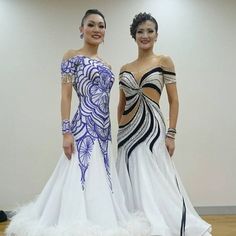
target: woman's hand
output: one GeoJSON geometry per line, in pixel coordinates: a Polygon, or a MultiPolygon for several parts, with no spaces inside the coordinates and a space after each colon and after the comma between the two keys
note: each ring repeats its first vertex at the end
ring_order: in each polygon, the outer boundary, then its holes
{"type": "Polygon", "coordinates": [[[165,141],[168,152],[170,156],[171,158],[173,154],[175,149],[175,140],[172,138],[166,137],[165,141]]]}
{"type": "Polygon", "coordinates": [[[64,152],[66,156],[68,159],[69,161],[71,158],[72,154],[74,151],[74,139],[72,135],[73,134],[67,133],[63,135],[63,146],[64,152]]]}

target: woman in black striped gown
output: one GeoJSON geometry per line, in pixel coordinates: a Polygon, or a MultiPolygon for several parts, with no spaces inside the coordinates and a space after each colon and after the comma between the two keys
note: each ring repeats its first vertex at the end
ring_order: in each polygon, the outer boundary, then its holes
{"type": "Polygon", "coordinates": [[[211,226],[200,218],[194,209],[185,192],[177,173],[171,158],[174,152],[175,146],[175,142],[176,126],[178,114],[178,99],[174,64],[170,57],[154,54],[153,49],[155,43],[157,39],[158,25],[156,21],[150,14],[141,13],[136,15],[130,28],[131,35],[136,41],[138,48],[138,58],[134,61],[123,66],[120,73],[120,100],[118,108],[118,120],[119,124],[118,139],[118,154],[117,167],[122,187],[125,193],[128,207],[131,211],[142,210],[152,225],[152,235],[171,236],[201,236],[199,235],[209,236],[211,231],[211,226]],[[166,87],[169,104],[169,124],[167,129],[159,106],[159,102],[164,87],[166,87]]]}

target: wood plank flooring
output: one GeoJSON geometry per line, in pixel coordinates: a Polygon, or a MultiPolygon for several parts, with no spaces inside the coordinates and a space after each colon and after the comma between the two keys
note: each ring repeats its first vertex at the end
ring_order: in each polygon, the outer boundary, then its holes
{"type": "Polygon", "coordinates": [[[211,224],[213,228],[212,235],[215,236],[236,236],[236,215],[213,215],[209,216],[203,216],[202,218],[206,221],[211,224]]]}
{"type": "MultiPolygon", "coordinates": [[[[202,218],[212,225],[213,229],[212,235],[215,236],[236,236],[236,215],[211,215],[209,216],[203,216],[202,218]]],[[[4,223],[0,223],[0,236],[4,236],[4,234],[3,233],[8,223],[9,222],[2,222],[4,223]]]]}

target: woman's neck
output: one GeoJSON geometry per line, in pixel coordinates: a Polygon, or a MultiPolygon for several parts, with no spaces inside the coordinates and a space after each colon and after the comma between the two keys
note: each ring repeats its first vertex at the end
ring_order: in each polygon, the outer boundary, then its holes
{"type": "Polygon", "coordinates": [[[138,61],[145,60],[151,57],[155,56],[155,55],[152,48],[149,50],[145,50],[139,49],[138,53],[138,57],[137,59],[138,61]]]}
{"type": "Polygon", "coordinates": [[[98,57],[98,46],[100,45],[93,45],[86,43],[85,43],[83,47],[79,50],[81,54],[82,54],[89,57],[93,58],[94,57],[98,57]]]}

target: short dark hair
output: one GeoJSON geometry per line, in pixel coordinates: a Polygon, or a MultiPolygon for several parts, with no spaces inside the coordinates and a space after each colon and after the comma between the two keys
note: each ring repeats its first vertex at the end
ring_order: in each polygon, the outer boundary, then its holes
{"type": "Polygon", "coordinates": [[[155,25],[156,32],[158,32],[158,24],[155,18],[149,13],[143,12],[145,13],[140,13],[134,16],[133,21],[131,25],[130,26],[130,33],[132,37],[132,38],[136,39],[136,34],[138,26],[142,23],[149,20],[150,21],[154,23],[155,25]]]}
{"type": "Polygon", "coordinates": [[[96,9],[89,9],[89,11],[88,9],[83,17],[81,22],[81,26],[85,25],[84,24],[85,19],[90,15],[95,14],[100,15],[103,19],[105,26],[106,29],[106,23],[104,15],[98,10],[96,9]]]}

